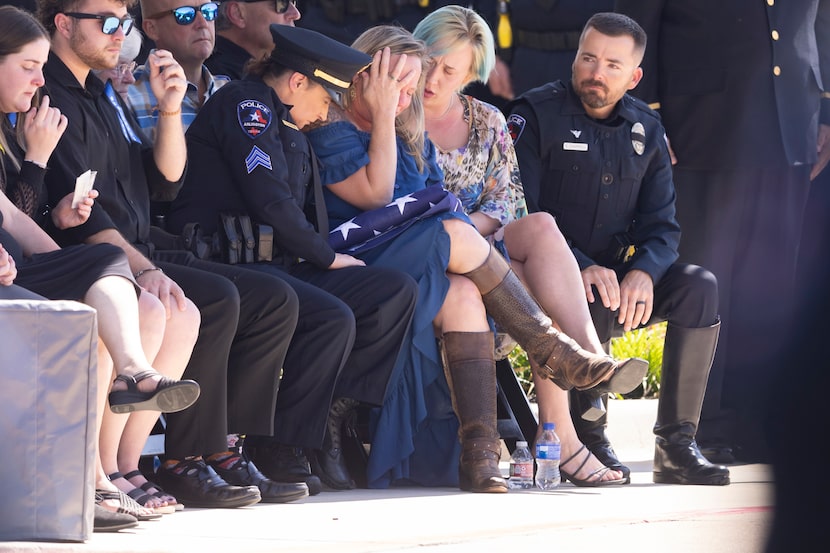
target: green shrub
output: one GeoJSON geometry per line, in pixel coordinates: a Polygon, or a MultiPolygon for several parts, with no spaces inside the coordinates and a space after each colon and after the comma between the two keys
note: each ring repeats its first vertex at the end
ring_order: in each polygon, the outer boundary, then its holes
{"type": "MultiPolygon", "coordinates": [[[[624,334],[622,337],[612,339],[611,346],[611,354],[616,358],[639,357],[649,362],[649,369],[643,385],[632,392],[621,397],[628,398],[657,397],[659,393],[666,323],[660,323],[649,327],[639,328],[624,334]]],[[[532,371],[526,353],[522,348],[518,346],[507,356],[522,386],[530,400],[535,400],[532,371]]]]}
{"type": "Polygon", "coordinates": [[[666,323],[664,322],[649,327],[639,328],[626,333],[621,337],[612,339],[611,348],[611,354],[618,359],[633,357],[639,357],[649,362],[649,368],[643,386],[624,396],[625,397],[642,397],[653,398],[659,396],[660,382],[663,357],[663,346],[665,337],[666,323]]]}

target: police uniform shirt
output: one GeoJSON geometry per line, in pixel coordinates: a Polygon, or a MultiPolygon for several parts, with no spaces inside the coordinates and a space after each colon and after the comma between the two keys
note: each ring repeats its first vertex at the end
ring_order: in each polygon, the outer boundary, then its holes
{"type": "Polygon", "coordinates": [[[216,76],[224,76],[232,80],[240,80],[243,76],[244,68],[246,64],[251,58],[251,54],[246,50],[227,38],[217,34],[215,40],[215,46],[214,51],[210,57],[206,60],[205,64],[212,74],[216,76]]]}
{"type": "Polygon", "coordinates": [[[275,252],[307,260],[320,268],[327,268],[334,260],[335,253],[307,219],[304,210],[312,175],[310,147],[305,136],[292,121],[288,108],[279,99],[273,89],[258,78],[252,77],[226,84],[205,103],[186,133],[189,156],[189,170],[183,187],[172,206],[169,221],[172,232],[179,232],[186,223],[197,222],[208,235],[217,229],[221,212],[247,212],[253,222],[273,226],[275,252]]]}
{"type": "Polygon", "coordinates": [[[137,246],[144,254],[149,254],[150,199],[169,200],[175,195],[182,181],[170,182],[162,175],[155,164],[152,147],[141,142],[137,124],[123,100],[91,72],[82,86],[59,57],[50,52],[44,71],[46,83],[44,92],[50,96],[51,105],[58,107],[68,120],[68,127],[50,159],[46,180],[51,205],[73,191],[76,178],[89,169],[98,172],[93,187],[100,192],[87,223],[63,232],[61,238],[71,243],[81,242],[93,235],[107,229],[117,229],[127,241],[137,246]]]}
{"type": "Polygon", "coordinates": [[[610,255],[618,246],[617,236],[626,233],[637,249],[626,268],[645,270],[657,283],[676,259],[680,232],[675,216],[675,197],[670,160],[662,126],[657,115],[642,102],[628,95],[621,99],[607,122],[596,121],[588,116],[570,84],[557,81],[529,91],[512,104],[508,124],[513,136],[529,211],[547,211],[555,216],[560,229],[571,244],[581,270],[591,265],[614,266],[619,261],[610,255]]]}

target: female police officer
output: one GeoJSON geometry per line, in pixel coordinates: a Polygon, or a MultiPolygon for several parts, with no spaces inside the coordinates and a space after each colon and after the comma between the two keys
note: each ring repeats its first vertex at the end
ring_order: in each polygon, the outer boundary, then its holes
{"type": "Polygon", "coordinates": [[[197,223],[208,235],[220,228],[221,213],[247,214],[255,228],[273,228],[273,248],[264,244],[260,233],[259,256],[245,267],[277,274],[294,288],[300,299],[299,321],[286,358],[277,404],[274,439],[246,440],[243,448],[270,479],[286,482],[304,475],[296,468],[305,464],[300,448],[308,450],[314,471],[327,486],[337,489],[354,487],[340,452],[340,434],[344,416],[358,401],[378,405],[383,402],[396,358],[409,325],[416,293],[415,281],[402,272],[364,266],[362,261],[333,251],[326,240],[328,233],[322,198],[318,202],[317,229],[313,224],[312,188],[321,193],[316,175],[316,159],[300,127],[327,118],[328,105],[337,94],[346,91],[354,75],[369,64],[372,58],[313,31],[274,24],[270,28],[276,46],[270,56],[253,62],[247,78],[224,85],[202,108],[187,132],[189,167],[186,181],[170,211],[170,230],[179,231],[188,223],[197,223]]]}

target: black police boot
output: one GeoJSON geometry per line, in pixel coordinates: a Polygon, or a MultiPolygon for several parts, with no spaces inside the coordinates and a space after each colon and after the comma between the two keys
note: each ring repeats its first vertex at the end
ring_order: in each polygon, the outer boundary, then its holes
{"type": "Polygon", "coordinates": [[[277,482],[304,482],[307,486],[309,495],[318,495],[322,490],[322,484],[319,478],[311,473],[311,469],[303,448],[279,443],[261,438],[257,441],[252,441],[249,435],[243,443],[242,452],[246,460],[253,462],[268,479],[277,482]]]}
{"type": "Polygon", "coordinates": [[[714,357],[720,326],[719,322],[709,327],[697,328],[684,328],[669,324],[666,333],[663,357],[662,378],[656,423],[654,427],[656,438],[653,472],[653,482],[658,483],[713,485],[725,485],[730,483],[729,471],[725,466],[713,464],[703,456],[698,447],[695,438],[710,368],[714,357]]]}
{"type": "Polygon", "coordinates": [[[326,425],[326,431],[322,448],[309,451],[309,459],[313,474],[317,475],[326,487],[333,490],[346,490],[355,488],[355,484],[350,475],[345,460],[342,445],[342,436],[346,420],[358,405],[358,401],[348,398],[337,398],[331,405],[326,425]]]}
{"type": "Polygon", "coordinates": [[[622,473],[626,484],[630,483],[630,468],[622,464],[615,452],[606,433],[607,423],[607,412],[608,394],[598,394],[592,391],[584,391],[570,390],[569,395],[570,410],[572,420],[579,439],[603,465],[622,473]]]}

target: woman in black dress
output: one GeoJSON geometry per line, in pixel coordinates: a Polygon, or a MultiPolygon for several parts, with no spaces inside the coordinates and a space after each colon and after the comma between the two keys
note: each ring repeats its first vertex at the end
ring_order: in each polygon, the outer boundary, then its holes
{"type": "MultiPolygon", "coordinates": [[[[15,284],[46,298],[82,301],[96,309],[99,335],[99,405],[105,406],[108,392],[110,408],[115,414],[137,411],[173,412],[187,408],[198,399],[199,387],[194,381],[176,379],[183,371],[198,333],[198,310],[192,305],[172,336],[166,327],[164,306],[152,294],[141,294],[122,249],[107,244],[81,245],[62,249],[31,217],[42,218],[43,224],[63,228],[80,225],[88,218],[96,192],[92,191],[73,209],[70,194],[46,215],[41,204],[46,163],[66,127],[66,118],[44,98],[39,103],[35,100],[38,89],[43,83],[42,69],[49,51],[49,40],[45,30],[28,14],[10,7],[0,8],[0,169],[0,288],[15,284]],[[168,347],[177,351],[163,359],[160,350],[169,341],[168,347]],[[159,373],[148,359],[153,360],[166,376],[159,373]],[[117,376],[111,384],[112,367],[117,376]]],[[[125,416],[115,423],[112,415],[103,410],[99,422],[109,419],[118,436],[114,443],[129,441],[135,444],[139,451],[158,414],[131,415],[130,419],[139,419],[132,431],[125,416]]],[[[140,490],[134,496],[153,507],[166,507],[168,501],[148,497],[140,490]]],[[[98,487],[106,493],[117,494],[100,469],[98,487]]],[[[119,496],[116,500],[122,507],[131,501],[119,496]]]]}

